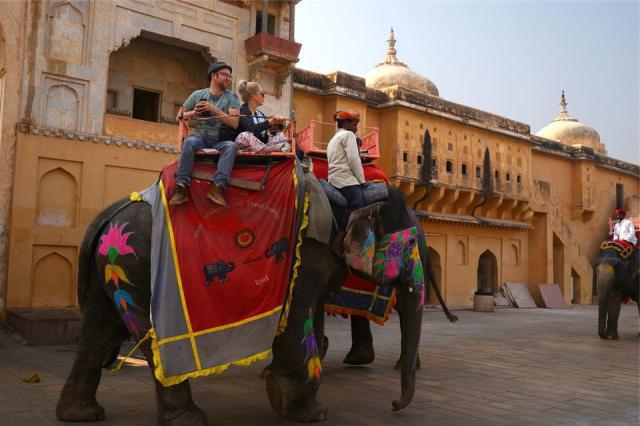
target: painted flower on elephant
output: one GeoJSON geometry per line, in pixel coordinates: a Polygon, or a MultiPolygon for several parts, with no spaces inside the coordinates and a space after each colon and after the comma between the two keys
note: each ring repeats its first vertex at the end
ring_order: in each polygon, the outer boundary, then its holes
{"type": "Polygon", "coordinates": [[[140,332],[143,328],[140,322],[136,317],[134,313],[129,312],[128,308],[131,306],[136,306],[131,295],[120,287],[122,282],[132,285],[125,272],[116,262],[119,255],[135,254],[133,247],[127,244],[127,240],[134,232],[123,232],[127,222],[120,225],[116,222],[115,224],[111,223],[106,233],[101,236],[98,251],[99,254],[107,257],[109,262],[105,266],[104,278],[105,282],[105,286],[112,281],[115,287],[112,297],[115,304],[131,334],[138,337],[140,332]]]}
{"type": "Polygon", "coordinates": [[[322,372],[321,357],[320,359],[316,336],[315,335],[313,325],[313,311],[310,307],[308,317],[305,321],[303,327],[303,338],[302,343],[305,347],[306,352],[305,361],[307,363],[308,373],[308,377],[307,381],[311,381],[313,379],[319,380],[322,372]]]}
{"type": "Polygon", "coordinates": [[[133,248],[127,244],[128,237],[134,233],[130,232],[123,233],[124,228],[127,224],[126,222],[119,226],[117,222],[114,224],[110,224],[108,231],[100,237],[99,254],[107,256],[112,264],[115,262],[117,255],[132,254],[135,256],[135,252],[133,248]]]}

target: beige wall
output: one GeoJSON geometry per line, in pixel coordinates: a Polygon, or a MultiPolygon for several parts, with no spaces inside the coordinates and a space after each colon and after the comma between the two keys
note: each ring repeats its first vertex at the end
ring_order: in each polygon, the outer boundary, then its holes
{"type": "Polygon", "coordinates": [[[517,232],[499,228],[485,229],[479,227],[463,226],[454,226],[426,220],[423,224],[427,232],[427,244],[438,253],[442,272],[442,282],[441,287],[449,307],[456,308],[467,308],[473,305],[473,294],[478,288],[478,264],[480,256],[488,250],[495,256],[497,263],[498,284],[500,288],[504,282],[527,282],[528,274],[527,266],[529,261],[528,238],[527,232],[517,232]]]}
{"type": "Polygon", "coordinates": [[[22,1],[4,1],[0,10],[0,307],[4,306],[6,298],[6,282],[8,267],[9,243],[9,227],[11,203],[11,196],[14,180],[14,169],[16,144],[15,131],[16,125],[20,119],[20,101],[22,94],[22,86],[21,81],[23,73],[22,67],[27,49],[26,31],[24,19],[27,3],[22,1]]]}
{"type": "Polygon", "coordinates": [[[16,168],[16,180],[20,187],[14,194],[11,227],[11,248],[9,274],[9,285],[7,289],[7,306],[15,308],[64,307],[76,305],[75,289],[77,269],[77,251],[84,234],[85,228],[104,207],[134,191],[139,191],[154,183],[162,166],[175,159],[175,155],[141,149],[47,136],[19,133],[17,157],[21,159],[16,168]]]}

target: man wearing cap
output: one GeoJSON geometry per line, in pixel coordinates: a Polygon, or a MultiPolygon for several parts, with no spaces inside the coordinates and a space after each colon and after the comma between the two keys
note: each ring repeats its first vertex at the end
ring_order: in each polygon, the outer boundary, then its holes
{"type": "Polygon", "coordinates": [[[232,67],[224,62],[215,62],[210,65],[207,72],[210,80],[210,86],[193,92],[184,103],[178,118],[187,119],[193,117],[212,117],[207,120],[198,120],[195,132],[183,141],[176,178],[176,188],[168,205],[176,205],[184,203],[188,200],[188,187],[190,183],[190,176],[196,151],[205,148],[214,148],[220,153],[216,172],[213,177],[213,184],[207,195],[210,200],[222,206],[226,206],[224,192],[235,158],[238,147],[234,140],[239,121],[240,102],[238,96],[232,91],[228,89],[231,84],[232,67]]]}
{"type": "Polygon", "coordinates": [[[337,124],[338,130],[329,143],[327,148],[328,168],[328,181],[341,192],[347,201],[347,208],[349,212],[364,206],[364,199],[362,185],[366,182],[360,157],[358,143],[355,135],[357,131],[360,118],[359,114],[342,111],[338,111],[332,116],[337,124]]]}
{"type": "Polygon", "coordinates": [[[635,232],[635,227],[631,220],[625,218],[626,213],[623,209],[617,208],[614,213],[614,219],[619,221],[614,225],[613,240],[623,240],[628,242],[635,246],[638,242],[635,232]]]}

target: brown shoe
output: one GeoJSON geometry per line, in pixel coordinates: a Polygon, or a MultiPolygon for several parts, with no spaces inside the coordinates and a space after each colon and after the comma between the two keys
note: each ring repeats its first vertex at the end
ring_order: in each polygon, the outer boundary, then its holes
{"type": "Polygon", "coordinates": [[[221,206],[226,207],[227,205],[223,194],[224,186],[216,184],[213,184],[207,194],[207,198],[213,202],[221,206]]]}
{"type": "Polygon", "coordinates": [[[187,187],[180,185],[176,185],[172,197],[169,202],[169,206],[179,205],[187,202],[189,198],[188,194],[187,187]]]}

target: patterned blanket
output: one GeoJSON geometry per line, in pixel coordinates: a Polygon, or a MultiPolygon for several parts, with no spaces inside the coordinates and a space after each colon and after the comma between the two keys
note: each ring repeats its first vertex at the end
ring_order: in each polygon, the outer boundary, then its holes
{"type": "MultiPolygon", "coordinates": [[[[142,198],[151,205],[153,218],[152,243],[151,301],[152,347],[156,364],[155,376],[165,386],[178,383],[190,377],[197,377],[222,372],[231,365],[247,365],[270,354],[272,341],[277,329],[289,283],[294,275],[295,255],[308,200],[299,184],[302,175],[294,160],[288,159],[271,166],[262,192],[228,186],[226,197],[229,207],[221,207],[207,200],[205,195],[212,183],[194,179],[189,189],[190,202],[169,208],[167,202],[173,191],[177,161],[165,167],[157,184],[141,194],[142,198]]],[[[231,177],[256,182],[261,180],[266,172],[264,167],[235,165],[231,177]]],[[[212,173],[216,167],[196,164],[193,172],[212,173]]]]}
{"type": "Polygon", "coordinates": [[[618,253],[621,259],[626,260],[630,257],[634,250],[634,246],[630,242],[623,240],[612,240],[610,241],[605,241],[601,243],[600,250],[613,250],[618,253]]]}
{"type": "MultiPolygon", "coordinates": [[[[340,290],[328,298],[325,304],[325,312],[332,314],[361,316],[383,326],[396,301],[394,291],[390,285],[375,283],[355,275],[351,274],[343,284],[340,290]]],[[[363,164],[365,180],[388,182],[383,170],[379,168],[373,163],[363,164]]],[[[319,179],[327,179],[328,169],[327,159],[313,158],[313,173],[319,179]]]]}

